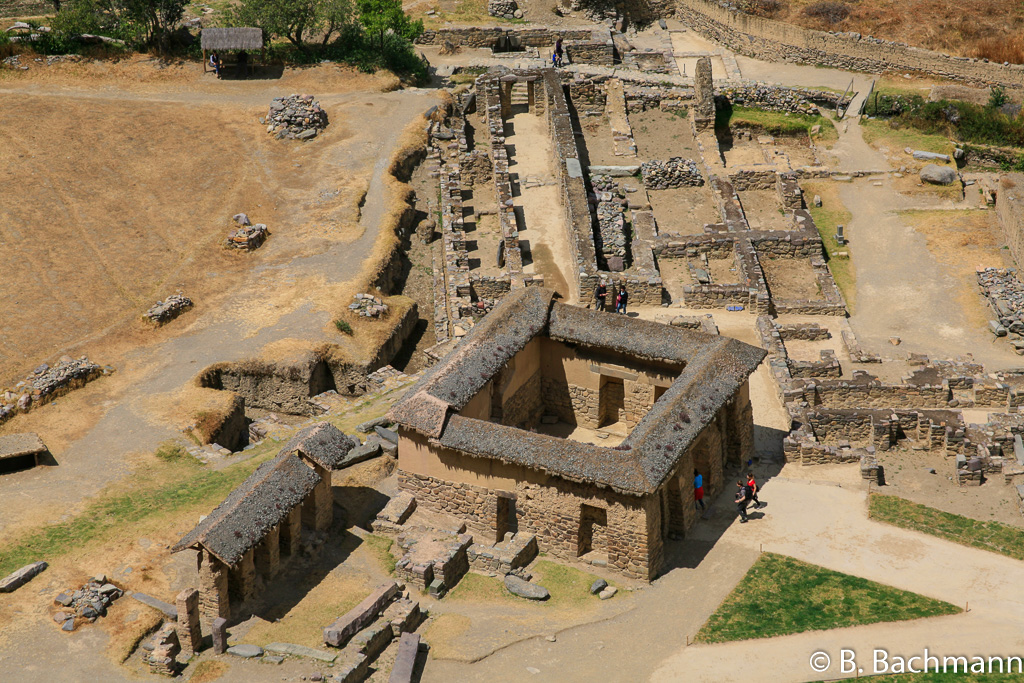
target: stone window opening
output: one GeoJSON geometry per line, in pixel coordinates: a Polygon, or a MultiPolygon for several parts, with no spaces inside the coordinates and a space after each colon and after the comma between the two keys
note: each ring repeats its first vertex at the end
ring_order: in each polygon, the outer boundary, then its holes
{"type": "Polygon", "coordinates": [[[605,536],[607,529],[607,509],[586,504],[582,504],[577,542],[577,556],[582,557],[592,552],[606,549],[605,536]]]}

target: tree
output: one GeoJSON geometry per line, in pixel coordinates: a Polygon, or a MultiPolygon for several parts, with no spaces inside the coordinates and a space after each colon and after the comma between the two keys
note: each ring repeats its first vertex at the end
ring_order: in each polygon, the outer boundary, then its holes
{"type": "Polygon", "coordinates": [[[401,0],[358,0],[359,20],[366,32],[378,38],[379,49],[382,55],[385,49],[385,36],[389,31],[398,36],[410,41],[414,40],[424,31],[422,20],[411,21],[402,8],[401,0]]]}
{"type": "Polygon", "coordinates": [[[310,36],[322,36],[322,46],[327,44],[333,36],[354,20],[350,0],[242,0],[230,17],[229,23],[236,26],[253,26],[262,28],[267,36],[287,38],[294,46],[303,51],[307,50],[306,39],[310,36]]]}

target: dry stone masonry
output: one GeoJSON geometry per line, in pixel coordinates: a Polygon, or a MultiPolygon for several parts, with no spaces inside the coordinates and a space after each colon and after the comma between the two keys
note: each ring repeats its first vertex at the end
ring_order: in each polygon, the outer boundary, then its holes
{"type": "Polygon", "coordinates": [[[285,97],[274,98],[270,106],[268,114],[265,120],[268,134],[273,134],[278,139],[292,139],[307,140],[316,137],[328,124],[328,118],[326,113],[314,99],[313,95],[306,94],[300,95],[295,94],[285,97]]]}
{"type": "Polygon", "coordinates": [[[354,301],[349,306],[349,310],[361,317],[369,317],[376,318],[386,316],[388,312],[388,306],[380,298],[370,294],[363,293],[359,293],[354,296],[354,301]]]}
{"type": "Polygon", "coordinates": [[[700,186],[704,185],[704,179],[695,161],[674,156],[666,161],[659,161],[655,160],[642,163],[640,169],[644,185],[649,190],[660,190],[690,186],[700,186]]]}
{"type": "Polygon", "coordinates": [[[230,247],[251,251],[261,246],[269,234],[266,224],[251,224],[248,216],[242,212],[234,216],[233,219],[240,227],[230,233],[227,239],[227,246],[230,247]]]}
{"type": "Polygon", "coordinates": [[[168,323],[186,311],[193,307],[193,301],[179,292],[166,298],[165,300],[156,302],[143,316],[143,319],[158,326],[168,323]]]}
{"type": "Polygon", "coordinates": [[[39,366],[28,376],[9,389],[0,391],[0,424],[14,416],[45,404],[56,398],[101,376],[113,372],[113,368],[107,366],[103,368],[83,356],[76,360],[64,355],[53,368],[45,363],[39,366]]]}

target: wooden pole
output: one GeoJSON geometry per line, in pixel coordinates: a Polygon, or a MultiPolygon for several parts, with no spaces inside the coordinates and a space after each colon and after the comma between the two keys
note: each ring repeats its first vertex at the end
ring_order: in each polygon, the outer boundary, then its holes
{"type": "Polygon", "coordinates": [[[207,73],[207,57],[205,49],[202,50],[203,56],[203,70],[204,74],[207,73]]]}

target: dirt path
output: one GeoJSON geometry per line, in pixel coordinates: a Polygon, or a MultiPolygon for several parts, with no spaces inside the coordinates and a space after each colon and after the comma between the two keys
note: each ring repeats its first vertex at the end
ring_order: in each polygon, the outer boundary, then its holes
{"type": "Polygon", "coordinates": [[[570,304],[572,293],[566,267],[573,262],[565,227],[567,218],[559,200],[559,188],[554,173],[554,154],[544,119],[540,116],[524,111],[514,111],[514,115],[506,125],[506,147],[509,151],[509,170],[516,175],[519,194],[516,203],[522,206],[523,226],[519,239],[528,244],[531,260],[524,259],[524,274],[540,273],[545,277],[545,286],[555,289],[570,304]]]}
{"type": "MultiPolygon", "coordinates": [[[[289,340],[338,340],[328,330],[330,315],[324,302],[313,299],[316,291],[326,292],[352,278],[375,241],[383,208],[381,177],[398,134],[410,119],[434,103],[434,93],[417,89],[387,93],[354,93],[333,95],[331,113],[340,120],[358,121],[372,115],[378,129],[396,134],[361,137],[333,153],[331,164],[341,178],[364,177],[369,183],[361,219],[362,233],[354,240],[336,240],[331,247],[306,254],[298,246],[291,257],[275,264],[254,267],[245,285],[222,293],[193,318],[176,320],[174,335],[126,345],[120,356],[100,359],[119,368],[114,378],[102,379],[42,409],[4,425],[7,432],[28,424],[47,438],[47,430],[53,430],[64,443],[53,451],[59,466],[35,469],[5,476],[0,482],[0,530],[69,514],[84,500],[110,483],[128,475],[132,466],[132,453],[151,451],[162,441],[180,434],[163,410],[177,392],[206,365],[222,361],[233,361],[258,354],[267,344],[289,340]],[[90,423],[71,434],[62,433],[61,418],[80,419],[78,413],[88,415],[90,423]]],[[[316,192],[316,186],[304,187],[307,193],[316,192]]]]}

